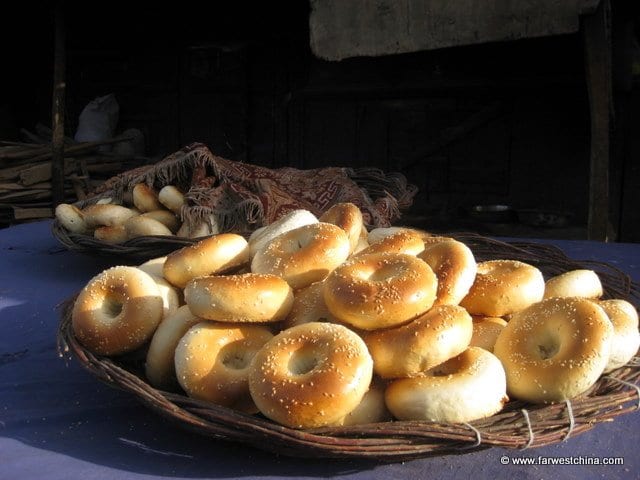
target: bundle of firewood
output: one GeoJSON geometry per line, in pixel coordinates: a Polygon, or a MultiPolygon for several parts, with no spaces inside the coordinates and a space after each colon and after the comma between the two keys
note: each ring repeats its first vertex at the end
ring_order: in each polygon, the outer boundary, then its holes
{"type": "MultiPolygon", "coordinates": [[[[51,137],[47,138],[46,132],[36,134],[23,130],[22,133],[28,142],[0,141],[0,227],[40,219],[53,218],[54,212],[52,189],[52,150],[51,137]]],[[[106,179],[128,169],[147,163],[147,158],[101,151],[100,146],[126,141],[126,136],[108,141],[79,143],[67,138],[64,149],[64,202],[71,203],[84,199],[89,192],[106,179]]]]}

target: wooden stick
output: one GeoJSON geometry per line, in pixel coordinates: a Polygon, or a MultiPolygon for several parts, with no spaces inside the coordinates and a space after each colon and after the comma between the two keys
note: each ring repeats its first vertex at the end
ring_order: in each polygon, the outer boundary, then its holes
{"type": "Polygon", "coordinates": [[[4,140],[0,140],[0,146],[13,147],[19,147],[36,148],[40,148],[44,146],[43,144],[37,144],[33,143],[23,142],[4,140]]]}
{"type": "Polygon", "coordinates": [[[64,151],[65,147],[64,124],[65,94],[66,87],[65,80],[65,69],[66,63],[63,0],[56,2],[54,14],[55,25],[54,40],[54,74],[52,112],[52,148],[51,152],[52,162],[52,201],[53,207],[64,201],[64,151]]]}
{"type": "Polygon", "coordinates": [[[13,207],[13,215],[14,219],[19,220],[34,219],[39,218],[51,218],[53,215],[53,209],[49,208],[31,208],[13,207]]]}
{"type": "Polygon", "coordinates": [[[610,239],[615,240],[615,231],[609,236],[609,197],[610,117],[612,113],[611,60],[610,4],[609,0],[603,0],[594,13],[584,18],[583,33],[585,52],[585,66],[590,108],[591,126],[590,177],[588,226],[588,239],[604,241],[610,239]]]}
{"type": "MultiPolygon", "coordinates": [[[[86,142],[75,144],[71,146],[66,147],[64,154],[68,157],[71,156],[75,156],[86,153],[94,149],[99,146],[104,145],[117,143],[128,140],[130,138],[118,138],[108,140],[92,142],[86,142]]],[[[51,152],[47,152],[49,153],[44,153],[35,157],[31,158],[32,161],[36,161],[45,160],[51,157],[51,152]]]]}
{"type": "Polygon", "coordinates": [[[49,142],[40,136],[29,131],[21,127],[20,132],[28,141],[29,141],[36,145],[41,144],[45,144],[49,143],[49,142]]]}
{"type": "Polygon", "coordinates": [[[34,147],[29,148],[24,146],[19,148],[5,149],[0,150],[0,159],[5,160],[9,160],[13,162],[15,160],[23,160],[25,159],[30,161],[35,155],[40,155],[48,152],[49,156],[51,151],[51,145],[34,145],[34,147]]]}

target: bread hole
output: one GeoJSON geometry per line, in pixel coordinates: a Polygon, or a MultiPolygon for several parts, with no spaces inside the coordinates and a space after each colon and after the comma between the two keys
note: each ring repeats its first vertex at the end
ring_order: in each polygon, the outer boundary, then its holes
{"type": "Polygon", "coordinates": [[[312,371],[319,364],[318,359],[314,352],[309,349],[303,349],[305,348],[294,351],[289,360],[288,365],[289,371],[294,375],[303,375],[312,371]]]}
{"type": "Polygon", "coordinates": [[[222,364],[227,368],[235,370],[241,370],[247,368],[252,356],[247,354],[247,350],[243,348],[241,342],[232,342],[221,349],[220,353],[222,364]]]}
{"type": "Polygon", "coordinates": [[[559,346],[558,342],[545,342],[544,344],[540,344],[537,346],[538,350],[538,354],[542,360],[546,360],[551,358],[557,354],[559,350],[559,346]]]}
{"type": "Polygon", "coordinates": [[[123,309],[123,303],[113,298],[107,297],[102,305],[102,310],[106,316],[111,317],[109,318],[114,318],[118,317],[121,313],[123,309]]]}
{"type": "Polygon", "coordinates": [[[550,359],[558,353],[560,349],[560,342],[559,340],[561,327],[557,326],[553,328],[548,328],[542,331],[537,335],[533,335],[530,341],[533,343],[531,351],[536,353],[541,360],[545,360],[550,359]]]}

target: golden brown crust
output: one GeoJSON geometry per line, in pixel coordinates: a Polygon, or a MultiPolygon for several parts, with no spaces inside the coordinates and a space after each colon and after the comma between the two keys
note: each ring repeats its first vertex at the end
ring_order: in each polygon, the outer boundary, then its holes
{"type": "Polygon", "coordinates": [[[383,378],[394,378],[409,377],[419,375],[432,368],[461,353],[468,347],[472,334],[472,318],[462,307],[451,305],[443,305],[434,307],[424,314],[407,324],[399,327],[369,332],[364,335],[364,340],[374,360],[374,372],[383,378]]]}
{"type": "Polygon", "coordinates": [[[395,417],[401,420],[424,420],[438,422],[466,422],[490,416],[500,411],[508,400],[506,392],[505,372],[499,360],[491,353],[476,347],[470,347],[462,353],[430,371],[425,376],[395,380],[389,384],[385,393],[386,404],[395,417]]]}
{"type": "Polygon", "coordinates": [[[180,223],[178,219],[174,213],[168,210],[162,209],[160,210],[155,210],[147,212],[141,214],[140,217],[145,218],[149,217],[161,223],[174,234],[180,227],[180,223]]]}
{"type": "Polygon", "coordinates": [[[521,310],[532,304],[541,300],[544,293],[544,279],[541,272],[535,267],[526,263],[514,260],[497,259],[477,263],[477,271],[474,282],[468,294],[459,304],[464,307],[473,315],[480,315],[501,317],[521,310]]]}
{"type": "Polygon", "coordinates": [[[126,229],[124,225],[116,225],[114,226],[103,226],[95,228],[93,234],[94,238],[110,244],[119,244],[123,243],[129,239],[126,229]]]}
{"type": "Polygon", "coordinates": [[[205,321],[192,326],[179,341],[175,351],[175,364],[176,376],[181,386],[189,396],[250,413],[258,412],[249,393],[248,377],[252,360],[265,343],[274,337],[267,327],[256,325],[234,325],[205,321]]]}
{"type": "Polygon", "coordinates": [[[621,367],[630,361],[637,352],[640,345],[640,333],[638,329],[638,313],[634,306],[628,301],[621,299],[600,300],[598,303],[603,309],[612,323],[614,333],[613,334],[611,350],[608,362],[604,372],[609,372],[621,367]]]}
{"type": "Polygon", "coordinates": [[[385,386],[382,382],[378,382],[374,379],[369,389],[365,394],[361,401],[354,410],[332,425],[339,426],[346,426],[367,424],[384,422],[392,420],[392,416],[386,406],[384,392],[385,386]]]}
{"type": "Polygon", "coordinates": [[[329,311],[324,300],[323,293],[324,285],[321,280],[294,292],[294,297],[292,307],[283,324],[283,329],[306,323],[322,321],[337,322],[337,320],[329,311]]]}
{"type": "Polygon", "coordinates": [[[362,339],[346,327],[336,324],[312,322],[287,329],[274,337],[255,355],[249,375],[249,384],[251,395],[261,412],[270,419],[292,428],[312,428],[333,424],[355,409],[361,401],[371,382],[372,376],[372,360],[362,339]]]}
{"type": "Polygon", "coordinates": [[[117,266],[105,270],[90,280],[77,297],[72,312],[72,325],[75,336],[88,350],[101,355],[115,355],[133,351],[150,339],[163,316],[163,301],[155,282],[149,275],[135,267],[117,266]]]}
{"type": "Polygon", "coordinates": [[[224,233],[209,237],[170,253],[167,257],[163,267],[163,275],[171,283],[182,288],[192,279],[197,277],[225,272],[233,268],[249,262],[249,253],[247,241],[240,235],[229,233],[224,233]]]}
{"type": "Polygon", "coordinates": [[[347,235],[350,245],[350,253],[354,252],[360,240],[364,226],[362,213],[358,207],[352,203],[339,203],[333,205],[319,217],[319,221],[333,224],[343,229],[347,235]]]}
{"type": "Polygon", "coordinates": [[[602,373],[608,361],[613,333],[613,328],[604,310],[594,302],[583,298],[564,298],[554,297],[532,305],[524,310],[514,314],[498,337],[493,351],[503,363],[507,376],[509,394],[523,400],[537,403],[562,401],[572,398],[588,389],[602,373]]]}
{"type": "Polygon", "coordinates": [[[170,390],[176,388],[178,384],[175,372],[175,365],[174,361],[175,351],[179,341],[189,329],[196,324],[202,322],[202,319],[193,315],[187,306],[183,305],[170,315],[163,319],[156,330],[152,338],[147,351],[145,366],[145,373],[150,385],[165,390],[170,390]]]}
{"type": "Polygon", "coordinates": [[[432,270],[425,262],[414,256],[400,253],[377,253],[366,255],[357,255],[334,270],[325,281],[324,298],[329,311],[342,322],[364,330],[371,330],[396,326],[409,321],[424,313],[432,306],[436,296],[437,280],[432,270]]]}
{"type": "Polygon", "coordinates": [[[251,270],[256,273],[267,273],[279,276],[289,283],[293,289],[302,288],[323,279],[336,267],[344,262],[349,254],[349,243],[346,233],[338,226],[322,222],[318,222],[303,226],[289,231],[276,237],[265,247],[257,252],[251,261],[251,270]]]}
{"type": "Polygon", "coordinates": [[[82,213],[88,228],[95,228],[101,226],[111,226],[122,225],[130,218],[140,214],[132,209],[120,205],[112,204],[95,204],[93,205],[88,205],[82,209],[82,213]]]}
{"type": "Polygon", "coordinates": [[[469,345],[482,348],[492,353],[497,338],[506,325],[507,323],[504,319],[499,317],[476,316],[471,318],[473,319],[473,334],[469,345]]]}
{"type": "Polygon", "coordinates": [[[172,231],[162,223],[154,218],[142,215],[138,215],[130,218],[124,223],[124,226],[128,239],[132,239],[147,236],[173,236],[172,231]]]}
{"type": "Polygon", "coordinates": [[[151,187],[145,184],[140,183],[135,185],[132,190],[132,201],[134,206],[141,212],[147,212],[155,210],[159,210],[164,208],[158,199],[158,193],[151,187]]]}
{"type": "Polygon", "coordinates": [[[417,255],[424,251],[425,245],[421,235],[416,231],[408,229],[401,229],[382,238],[374,243],[370,243],[368,247],[360,251],[357,255],[362,255],[380,253],[400,253],[412,255],[417,255]]]}
{"type": "Polygon", "coordinates": [[[293,292],[289,284],[282,279],[274,275],[264,274],[247,273],[232,275],[199,277],[192,280],[187,284],[184,290],[185,302],[194,314],[205,319],[229,322],[277,322],[283,320],[291,309],[293,302],[293,292]]]}
{"type": "Polygon", "coordinates": [[[477,269],[476,260],[471,250],[464,243],[451,239],[444,239],[440,241],[425,243],[425,250],[417,256],[423,260],[431,267],[438,279],[438,287],[436,299],[433,305],[458,305],[468,293],[475,280],[477,269]]]}
{"type": "Polygon", "coordinates": [[[559,297],[581,297],[595,299],[600,298],[603,294],[603,290],[601,282],[598,276],[594,271],[585,269],[578,269],[569,271],[551,278],[546,282],[545,287],[544,298],[559,297]]]}
{"type": "Polygon", "coordinates": [[[421,229],[410,227],[393,226],[389,227],[380,227],[374,228],[367,233],[367,239],[369,244],[373,244],[377,243],[386,237],[401,231],[409,231],[419,235],[422,239],[426,241],[434,236],[431,233],[421,229]]]}

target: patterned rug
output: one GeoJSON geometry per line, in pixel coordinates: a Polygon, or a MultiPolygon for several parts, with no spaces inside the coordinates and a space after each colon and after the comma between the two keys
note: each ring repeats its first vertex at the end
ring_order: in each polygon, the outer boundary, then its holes
{"type": "Polygon", "coordinates": [[[127,195],[136,183],[145,183],[157,190],[167,185],[174,185],[184,192],[187,202],[181,213],[182,220],[194,225],[204,221],[215,221],[220,231],[250,232],[261,226],[271,223],[290,211],[297,209],[306,209],[319,216],[335,203],[350,202],[356,204],[362,210],[365,223],[368,228],[389,226],[401,216],[401,211],[410,207],[417,190],[415,186],[407,183],[405,176],[397,172],[387,173],[375,168],[354,169],[341,167],[330,167],[304,170],[289,167],[274,169],[226,159],[215,155],[203,143],[194,143],[170,155],[153,165],[142,166],[122,173],[111,178],[94,191],[93,196],[111,190],[118,201],[127,195]]]}

